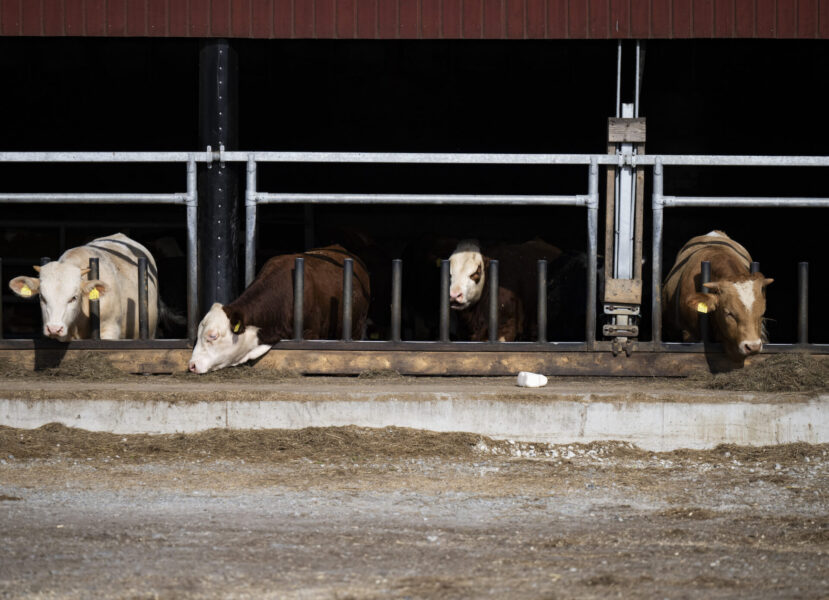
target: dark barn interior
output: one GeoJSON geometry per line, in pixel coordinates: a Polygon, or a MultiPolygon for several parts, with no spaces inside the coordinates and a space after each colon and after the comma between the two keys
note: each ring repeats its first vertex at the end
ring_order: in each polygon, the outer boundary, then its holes
{"type": "MultiPolygon", "coordinates": [[[[392,152],[602,153],[606,150],[607,119],[615,111],[616,43],[612,41],[233,41],[239,67],[239,149],[392,152]]],[[[6,84],[0,102],[4,122],[1,151],[186,151],[198,149],[198,39],[1,38],[0,63],[6,84]]],[[[648,41],[641,97],[641,116],[648,118],[648,153],[682,154],[826,155],[827,122],[821,116],[827,90],[826,69],[829,47],[817,41],[648,41]]],[[[518,242],[538,237],[566,249],[586,249],[585,211],[581,208],[297,206],[269,206],[259,207],[258,265],[274,254],[305,249],[307,242],[320,244],[370,238],[385,258],[398,258],[425,236],[454,238],[475,237],[485,243],[518,242]]],[[[30,337],[40,330],[38,305],[11,297],[5,282],[45,256],[56,258],[63,249],[120,229],[152,249],[159,262],[161,296],[178,311],[184,310],[184,208],[174,207],[4,205],[0,226],[0,256],[3,260],[3,336],[30,337]]],[[[827,221],[825,209],[712,209],[666,209],[664,266],[668,270],[678,249],[689,237],[721,228],[749,249],[765,274],[776,279],[768,293],[768,327],[772,342],[796,341],[796,262],[810,260],[810,342],[829,342],[829,325],[817,318],[829,267],[822,237],[827,221]]],[[[260,166],[258,189],[273,192],[336,192],[562,194],[587,192],[586,167],[498,167],[288,164],[260,166]]],[[[26,165],[0,164],[2,192],[182,192],[186,181],[180,167],[144,165],[26,165]]],[[[828,197],[825,169],[666,168],[665,194],[828,197]]],[[[650,290],[650,170],[646,182],[645,290],[650,290]]],[[[633,101],[632,60],[623,73],[622,101],[633,101]]],[[[650,339],[649,295],[645,295],[642,339],[650,339]]],[[[404,290],[404,303],[429,289],[409,284],[404,290]]],[[[244,166],[239,164],[239,199],[243,198],[244,166]]]]}

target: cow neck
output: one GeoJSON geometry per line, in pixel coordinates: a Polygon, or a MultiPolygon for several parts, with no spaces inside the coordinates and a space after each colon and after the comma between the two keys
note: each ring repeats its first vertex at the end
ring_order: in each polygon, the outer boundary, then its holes
{"type": "Polygon", "coordinates": [[[748,263],[752,260],[733,245],[734,244],[724,241],[714,240],[702,241],[686,244],[677,255],[681,255],[691,248],[697,246],[688,255],[675,264],[665,279],[666,283],[699,252],[712,245],[719,245],[724,246],[732,250],[742,259],[748,263]]]}

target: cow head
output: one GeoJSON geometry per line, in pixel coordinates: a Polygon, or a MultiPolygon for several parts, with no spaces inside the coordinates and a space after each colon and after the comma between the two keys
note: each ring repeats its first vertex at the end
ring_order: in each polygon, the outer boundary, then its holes
{"type": "Polygon", "coordinates": [[[774,279],[766,278],[759,272],[741,281],[718,281],[702,284],[709,292],[693,294],[687,301],[694,311],[710,314],[725,350],[731,358],[741,361],[747,356],[760,352],[763,346],[764,338],[763,316],[766,308],[765,287],[772,283],[774,279]]]}
{"type": "Polygon", "coordinates": [[[462,240],[450,256],[450,306],[456,310],[463,310],[479,301],[484,290],[486,261],[476,240],[462,240]]]}
{"type": "Polygon", "coordinates": [[[218,303],[214,303],[199,325],[196,343],[189,364],[189,371],[199,374],[240,364],[259,357],[266,353],[272,346],[258,342],[258,327],[246,327],[241,316],[218,303]]]}
{"type": "Polygon", "coordinates": [[[45,336],[62,341],[71,339],[71,331],[82,311],[82,297],[93,294],[92,298],[101,298],[107,291],[107,285],[99,280],[84,280],[83,277],[88,274],[89,269],[81,269],[74,265],[54,261],[42,266],[33,267],[40,274],[39,278],[20,276],[9,281],[9,288],[18,296],[28,298],[39,294],[45,336]]]}

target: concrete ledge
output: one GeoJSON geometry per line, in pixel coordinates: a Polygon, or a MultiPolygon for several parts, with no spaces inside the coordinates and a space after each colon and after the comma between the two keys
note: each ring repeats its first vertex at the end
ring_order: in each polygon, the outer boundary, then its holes
{"type": "Polygon", "coordinates": [[[564,386],[529,390],[519,389],[504,380],[477,382],[466,384],[415,383],[360,384],[357,380],[345,385],[296,383],[260,385],[242,384],[161,385],[58,383],[15,386],[6,381],[0,396],[0,424],[18,428],[35,428],[52,421],[88,430],[118,433],[191,433],[213,428],[254,429],[284,429],[352,425],[367,427],[397,426],[438,431],[468,431],[495,438],[559,444],[612,440],[629,442],[648,450],[665,451],[680,448],[705,449],[724,443],[758,446],[799,442],[829,443],[829,394],[772,394],[646,389],[631,385],[610,391],[586,391],[564,386]]]}

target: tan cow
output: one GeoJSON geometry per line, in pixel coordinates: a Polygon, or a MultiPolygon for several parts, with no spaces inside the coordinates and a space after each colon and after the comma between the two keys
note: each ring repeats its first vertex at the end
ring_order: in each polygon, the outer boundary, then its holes
{"type": "Polygon", "coordinates": [[[689,240],[678,253],[675,263],[665,280],[662,290],[663,321],[666,331],[681,332],[682,341],[700,341],[699,314],[706,313],[710,315],[709,321],[713,340],[721,342],[729,357],[741,363],[747,356],[761,351],[765,340],[763,317],[766,308],[765,287],[774,282],[760,273],[750,274],[751,257],[746,249],[723,232],[716,230],[689,240]],[[704,260],[711,263],[711,282],[702,285],[708,291],[701,293],[697,292],[701,274],[701,264],[704,260]]]}
{"type": "Polygon", "coordinates": [[[67,250],[59,259],[35,268],[40,277],[18,276],[9,282],[10,289],[20,297],[29,298],[39,296],[43,319],[43,335],[62,341],[90,338],[89,297],[100,299],[100,339],[139,338],[137,258],[144,257],[148,259],[148,322],[150,338],[155,336],[159,312],[156,263],[150,252],[142,245],[123,234],[118,233],[97,239],[85,245],[67,250]],[[99,280],[88,280],[89,258],[99,258],[99,280]]]}

